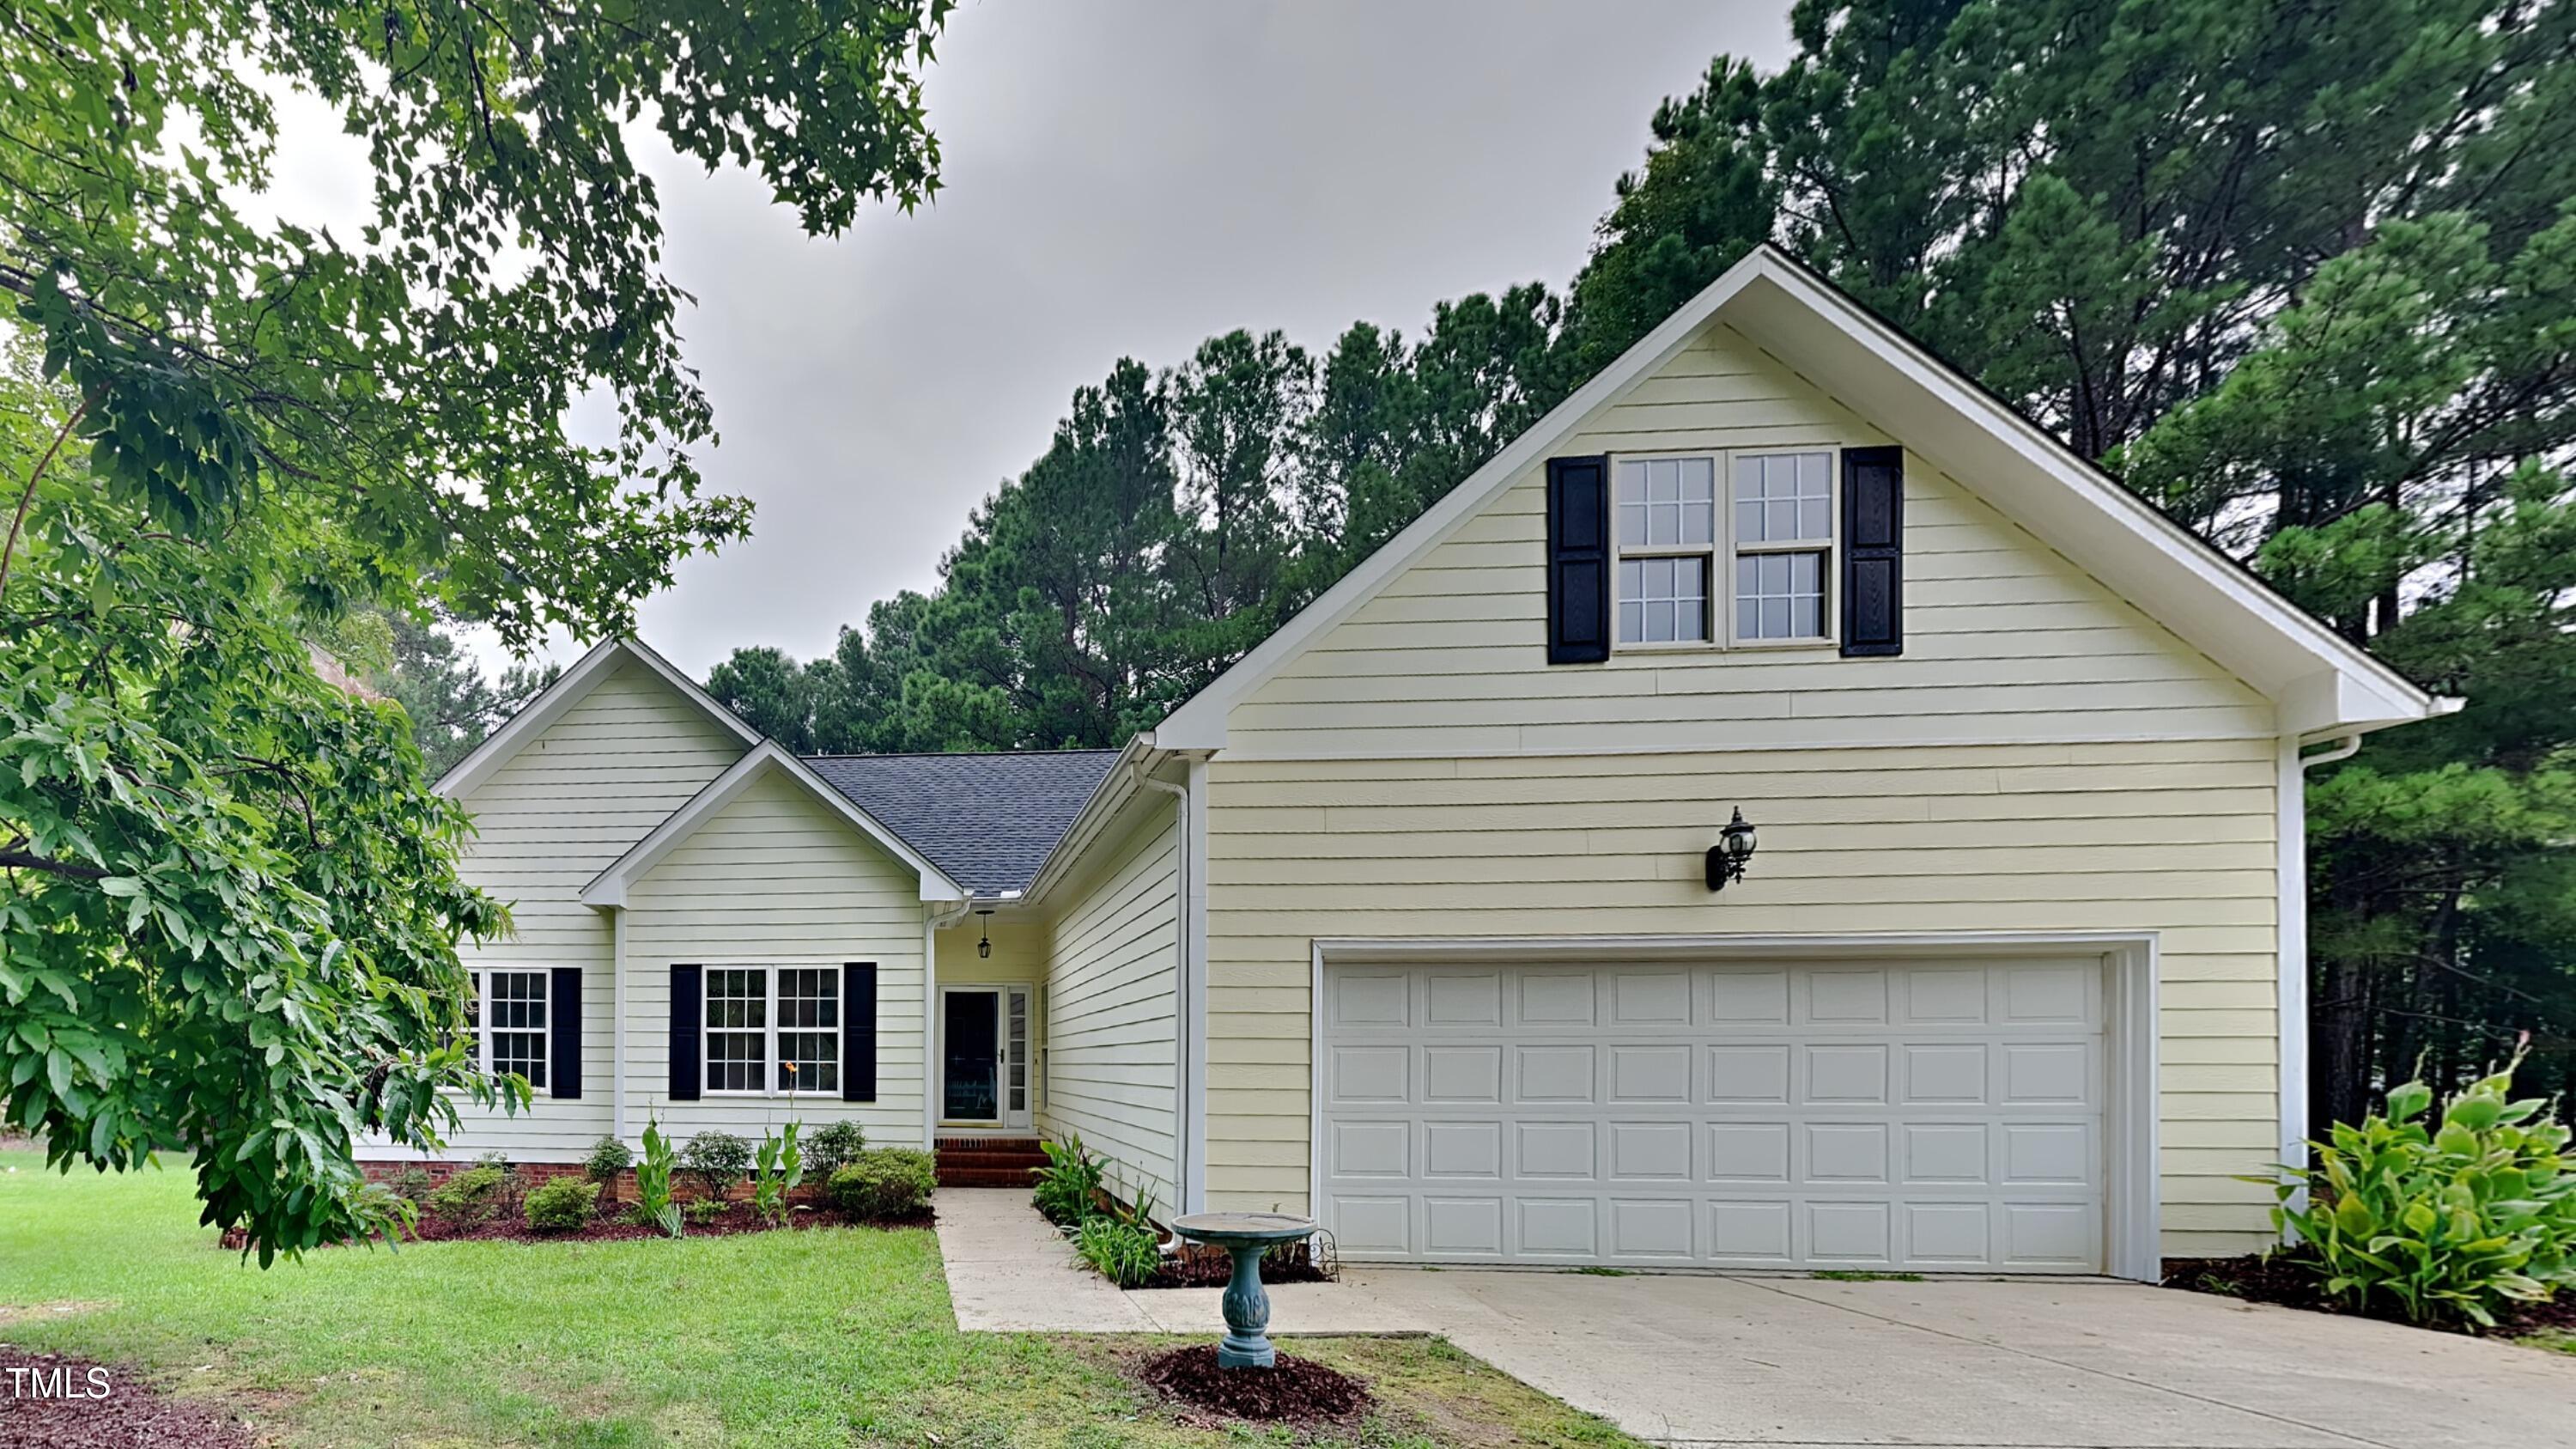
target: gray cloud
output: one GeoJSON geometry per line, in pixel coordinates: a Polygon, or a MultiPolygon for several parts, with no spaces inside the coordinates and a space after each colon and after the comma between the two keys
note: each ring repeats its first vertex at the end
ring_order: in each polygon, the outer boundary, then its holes
{"type": "Polygon", "coordinates": [[[1788,54],[1785,5],[1762,3],[1304,3],[1269,6],[979,0],[956,13],[927,86],[946,184],[936,203],[909,217],[889,208],[864,215],[847,237],[813,240],[745,174],[703,175],[656,155],[669,231],[668,268],[700,304],[683,319],[687,351],[716,404],[722,444],[702,459],[710,483],[757,500],[754,538],[680,567],[677,586],[643,608],[644,637],[698,675],[735,646],[767,643],[809,657],[896,589],[930,587],[971,506],[1040,453],[1073,388],[1099,379],[1121,354],[1167,366],[1215,331],[1277,327],[1317,350],[1359,317],[1418,331],[1434,301],[1538,278],[1561,287],[1581,265],[1616,176],[1640,160],[1654,103],[1690,87],[1720,50],[1775,66],[1788,54]]]}

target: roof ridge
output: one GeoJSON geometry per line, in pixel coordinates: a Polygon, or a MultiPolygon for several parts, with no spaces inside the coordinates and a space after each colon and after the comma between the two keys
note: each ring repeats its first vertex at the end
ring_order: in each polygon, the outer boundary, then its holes
{"type": "Polygon", "coordinates": [[[1121,750],[1107,747],[1076,747],[1072,748],[989,751],[828,752],[801,754],[797,757],[808,761],[825,760],[906,759],[967,759],[1057,757],[1081,755],[1117,755],[1121,750]]]}

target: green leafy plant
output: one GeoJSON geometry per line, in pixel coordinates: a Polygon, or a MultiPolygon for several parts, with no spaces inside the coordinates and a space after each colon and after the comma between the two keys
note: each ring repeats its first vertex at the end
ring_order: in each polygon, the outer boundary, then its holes
{"type": "Polygon", "coordinates": [[[1078,1134],[1069,1134],[1063,1142],[1045,1141],[1040,1144],[1048,1159],[1047,1165],[1034,1171],[1032,1205],[1044,1216],[1061,1227],[1076,1224],[1093,1213],[1105,1172],[1105,1164],[1087,1150],[1078,1134]]]}
{"type": "Polygon", "coordinates": [[[595,1144],[584,1164],[585,1174],[591,1181],[604,1185],[613,1184],[634,1162],[633,1152],[618,1138],[604,1135],[595,1144]]]}
{"type": "Polygon", "coordinates": [[[2463,1319],[2489,1327],[2509,1303],[2544,1301],[2576,1280],[2576,1154],[2569,1154],[2570,1129],[2548,1118],[2544,1099],[2510,1099],[2513,1064],[2453,1096],[2436,1126],[2426,1123],[2434,1092],[2419,1080],[2390,1091],[2384,1112],[2332,1128],[2330,1143],[2311,1143],[2315,1166],[2270,1180],[2280,1199],[2274,1222],[2300,1240],[2285,1252],[2319,1272],[2326,1292],[2363,1310],[2385,1296],[2416,1323],[2463,1319]]]}
{"type": "Polygon", "coordinates": [[[394,1194],[417,1207],[426,1203],[435,1186],[435,1181],[424,1167],[415,1164],[406,1167],[392,1177],[388,1186],[394,1194]]]}
{"type": "Polygon", "coordinates": [[[826,1189],[833,1204],[851,1217],[863,1219],[890,1219],[911,1216],[926,1206],[936,1186],[935,1161],[930,1153],[905,1149],[878,1149],[862,1152],[857,1159],[832,1172],[826,1189]]]}
{"type": "Polygon", "coordinates": [[[756,1214],[774,1224],[784,1220],[786,1195],[802,1184],[804,1169],[798,1141],[800,1123],[787,1122],[779,1134],[765,1138],[758,1151],[752,1194],[753,1207],[756,1214]]]}
{"type": "Polygon", "coordinates": [[[1102,1214],[1083,1219],[1073,1239],[1077,1253],[1103,1275],[1122,1288],[1139,1288],[1151,1280],[1161,1266],[1160,1236],[1151,1228],[1102,1214]]]}
{"type": "Polygon", "coordinates": [[[753,1162],[754,1149],[742,1136],[710,1128],[693,1136],[681,1151],[680,1169],[699,1183],[704,1198],[720,1201],[746,1176],[753,1162]]]}
{"type": "Polygon", "coordinates": [[[429,1193],[428,1207],[439,1216],[461,1224],[476,1224],[487,1220],[499,1211],[503,1174],[499,1167],[485,1165],[455,1173],[429,1193]]]}
{"type": "Polygon", "coordinates": [[[574,1231],[586,1225],[594,1214],[601,1184],[584,1178],[559,1175],[528,1192],[523,1208],[524,1220],[531,1229],[542,1231],[574,1231]]]}
{"type": "Polygon", "coordinates": [[[641,1138],[643,1155],[636,1165],[637,1196],[636,1213],[638,1220],[658,1226],[669,1236],[675,1238],[682,1236],[683,1218],[673,1200],[672,1179],[676,1161],[676,1153],[669,1138],[659,1128],[657,1119],[650,1117],[641,1138]]]}
{"type": "Polygon", "coordinates": [[[711,1222],[723,1216],[729,1205],[721,1199],[699,1198],[686,1202],[681,1209],[687,1221],[702,1224],[711,1222]]]}
{"type": "Polygon", "coordinates": [[[803,1148],[807,1168],[810,1173],[826,1181],[834,1171],[854,1160],[867,1148],[863,1127],[857,1121],[841,1120],[829,1123],[817,1130],[803,1148]]]}

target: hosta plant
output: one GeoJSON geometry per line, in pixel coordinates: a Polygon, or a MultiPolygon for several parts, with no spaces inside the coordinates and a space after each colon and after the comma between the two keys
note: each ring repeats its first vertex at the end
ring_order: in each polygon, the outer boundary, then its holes
{"type": "Polygon", "coordinates": [[[2297,1235],[2296,1256],[2317,1266],[2327,1293],[2363,1311],[2390,1300],[2414,1323],[2465,1320],[2489,1327],[2508,1303],[2544,1301],[2576,1281],[2576,1154],[2569,1153],[2570,1129],[2551,1119],[2543,1099],[2512,1100],[2510,1065],[2451,1098],[2436,1124],[2428,1119],[2434,1093],[2419,1081],[2391,1090],[2384,1112],[2332,1128],[2331,1142],[2311,1144],[2314,1166],[2276,1181],[2275,1225],[2297,1235]]]}

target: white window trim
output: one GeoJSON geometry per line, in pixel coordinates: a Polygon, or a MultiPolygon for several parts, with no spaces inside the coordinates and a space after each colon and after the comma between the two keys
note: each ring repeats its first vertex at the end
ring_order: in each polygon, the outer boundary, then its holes
{"type": "Polygon", "coordinates": [[[765,983],[763,1082],[774,1083],[779,1054],[778,972],[782,970],[826,970],[834,978],[837,1010],[832,1057],[837,1073],[844,1061],[848,1025],[844,960],[766,958],[757,960],[707,961],[700,968],[699,1085],[701,1098],[788,1100],[792,1097],[840,1100],[841,1086],[787,1090],[773,1085],[749,1089],[718,1089],[705,1084],[714,1059],[710,1049],[713,1034],[746,1032],[750,1029],[711,1026],[707,1012],[709,981],[714,971],[760,970],[765,983]]]}
{"type": "Polygon", "coordinates": [[[474,1034],[475,1066],[482,1072],[493,1076],[492,1023],[488,978],[496,974],[537,976],[540,983],[539,999],[543,1008],[544,1024],[536,1030],[540,1055],[546,1069],[546,1083],[531,1083],[531,1091],[540,1094],[552,1093],[555,1065],[552,1051],[555,1016],[552,983],[553,967],[544,965],[495,964],[468,966],[470,998],[475,1013],[474,1034]]]}
{"type": "Polygon", "coordinates": [[[1843,522],[1843,442],[1821,442],[1750,447],[1649,450],[1611,453],[1609,482],[1612,549],[1611,654],[1697,654],[1711,651],[1822,652],[1839,648],[1839,559],[1843,522]],[[1715,475],[1713,538],[1708,546],[1627,546],[1620,540],[1618,472],[1621,463],[1678,459],[1711,459],[1715,475]],[[1767,457],[1817,452],[1828,455],[1828,537],[1823,540],[1741,543],[1735,534],[1734,465],[1740,457],[1767,457]],[[1709,559],[1708,639],[1626,643],[1618,638],[1619,565],[1629,558],[1702,557],[1709,559]],[[1820,634],[1808,637],[1748,640],[1736,638],[1736,560],[1740,556],[1769,553],[1821,553],[1820,634]]]}

